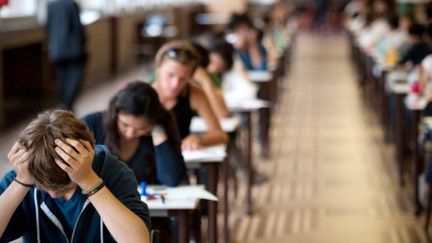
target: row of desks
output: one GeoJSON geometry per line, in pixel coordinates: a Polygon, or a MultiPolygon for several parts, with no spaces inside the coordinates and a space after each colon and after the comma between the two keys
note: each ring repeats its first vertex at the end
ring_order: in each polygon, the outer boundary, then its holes
{"type": "Polygon", "coordinates": [[[396,146],[395,160],[397,167],[399,182],[401,186],[405,185],[406,176],[410,176],[412,183],[412,204],[414,212],[417,214],[421,212],[421,206],[419,200],[419,184],[418,177],[421,172],[423,163],[421,156],[418,139],[421,114],[428,102],[425,98],[410,95],[410,87],[408,83],[408,74],[407,72],[388,67],[377,62],[375,58],[363,52],[352,42],[353,59],[359,71],[361,84],[363,88],[367,102],[377,109],[375,109],[381,119],[384,131],[386,141],[389,142],[393,141],[396,146]],[[407,120],[408,116],[411,119],[407,120]]]}
{"type": "MultiPolygon", "coordinates": [[[[223,189],[222,193],[223,197],[221,202],[223,210],[223,226],[222,233],[224,242],[228,242],[229,237],[228,228],[228,200],[228,166],[226,146],[223,145],[219,146],[213,146],[198,150],[192,151],[183,151],[183,156],[188,169],[193,169],[200,168],[206,170],[208,177],[208,189],[212,194],[217,195],[219,172],[221,172],[223,189]]],[[[269,102],[257,99],[238,101],[228,104],[229,109],[231,113],[238,114],[228,118],[220,120],[220,124],[225,132],[230,133],[236,132],[241,126],[241,116],[246,118],[246,134],[247,140],[245,149],[247,156],[247,198],[246,203],[248,212],[252,211],[252,192],[251,188],[253,175],[252,164],[253,153],[252,138],[253,129],[252,114],[264,108],[269,108],[269,102]]],[[[189,242],[189,217],[192,212],[198,210],[200,199],[192,197],[187,200],[169,201],[162,202],[160,199],[156,202],[149,202],[148,205],[152,216],[157,216],[164,215],[177,218],[179,222],[179,243],[189,242]]],[[[217,238],[218,232],[217,214],[218,210],[218,202],[210,201],[208,207],[208,223],[209,221],[208,236],[209,242],[218,242],[217,238]]],[[[201,118],[195,117],[192,121],[191,128],[191,132],[196,133],[202,133],[207,131],[207,127],[201,118]]]]}
{"type": "MultiPolygon", "coordinates": [[[[276,102],[278,92],[280,92],[280,82],[285,74],[289,52],[280,58],[280,62],[275,70],[270,72],[265,71],[259,72],[249,72],[246,77],[258,86],[260,91],[257,98],[231,97],[226,97],[227,105],[232,117],[221,119],[220,124],[223,130],[229,134],[235,134],[239,131],[245,133],[243,146],[239,149],[245,154],[246,170],[247,177],[246,184],[246,212],[249,216],[253,211],[252,199],[253,162],[253,135],[254,129],[253,114],[272,109],[276,102]]],[[[217,219],[218,205],[221,204],[223,209],[222,226],[222,230],[223,242],[229,242],[228,220],[229,214],[229,197],[228,187],[229,181],[228,174],[229,166],[228,162],[229,152],[226,145],[220,145],[193,151],[183,151],[183,156],[188,169],[192,170],[197,168],[204,169],[208,175],[208,183],[207,188],[209,193],[218,196],[218,183],[222,184],[222,198],[217,201],[209,201],[208,208],[208,241],[212,243],[218,242],[218,224],[217,219]],[[221,181],[219,181],[219,174],[221,174],[221,181]]],[[[164,202],[160,199],[149,201],[144,198],[148,205],[152,216],[162,216],[175,217],[179,222],[179,243],[184,243],[189,242],[190,227],[190,216],[193,212],[197,212],[199,208],[201,199],[195,196],[191,196],[190,198],[178,200],[169,200],[169,198],[164,202]]],[[[196,117],[192,121],[190,129],[192,133],[203,133],[207,131],[206,123],[200,118],[196,117]]],[[[200,243],[200,223],[198,221],[198,225],[194,228],[196,236],[196,242],[200,243]]],[[[267,111],[265,119],[269,122],[271,113],[267,111]]],[[[231,145],[236,146],[235,141],[230,140],[231,145]]],[[[182,189],[188,190],[188,185],[182,189]]],[[[268,131],[269,126],[265,127],[268,131]]]]}

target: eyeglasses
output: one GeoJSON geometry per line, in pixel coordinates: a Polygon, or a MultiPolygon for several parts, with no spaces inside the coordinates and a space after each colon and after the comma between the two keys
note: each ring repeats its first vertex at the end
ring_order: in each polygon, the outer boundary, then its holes
{"type": "Polygon", "coordinates": [[[185,60],[192,60],[197,61],[198,59],[196,55],[192,52],[185,49],[175,48],[167,51],[165,55],[169,57],[174,59],[185,60]]]}

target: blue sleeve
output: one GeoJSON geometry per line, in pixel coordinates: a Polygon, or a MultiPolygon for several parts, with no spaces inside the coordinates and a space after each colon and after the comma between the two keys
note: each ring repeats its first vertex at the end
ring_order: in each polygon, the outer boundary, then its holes
{"type": "Polygon", "coordinates": [[[175,149],[171,143],[168,140],[155,147],[155,153],[156,167],[158,183],[168,186],[176,186],[183,182],[187,181],[186,166],[183,157],[181,153],[180,144],[178,149],[175,149]]]}
{"type": "Polygon", "coordinates": [[[81,118],[81,120],[85,122],[94,136],[96,144],[104,144],[105,142],[105,133],[103,127],[102,114],[101,112],[97,112],[95,113],[89,114],[81,118]]]}
{"type": "Polygon", "coordinates": [[[265,48],[262,44],[259,44],[261,55],[261,61],[260,65],[255,68],[255,70],[266,71],[268,69],[267,62],[267,52],[265,48]]]}
{"type": "MultiPolygon", "coordinates": [[[[147,227],[150,233],[151,228],[151,224],[149,211],[148,207],[141,199],[141,197],[138,192],[138,186],[135,175],[131,169],[130,169],[122,162],[105,150],[105,156],[101,171],[102,172],[97,172],[104,182],[107,187],[116,198],[124,205],[130,210],[143,220],[147,227]]],[[[94,151],[98,154],[96,156],[101,155],[94,151]]]]}
{"type": "MultiPolygon", "coordinates": [[[[7,226],[5,231],[1,237],[0,238],[0,242],[9,242],[17,239],[21,237],[25,233],[27,224],[25,218],[22,208],[18,206],[7,226]]],[[[16,176],[16,175],[15,171],[10,171],[1,179],[0,184],[0,195],[7,189],[12,182],[16,176]]]]}

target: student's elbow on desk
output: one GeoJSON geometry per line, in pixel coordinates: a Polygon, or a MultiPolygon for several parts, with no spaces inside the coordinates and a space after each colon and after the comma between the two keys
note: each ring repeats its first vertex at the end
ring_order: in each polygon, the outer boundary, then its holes
{"type": "Polygon", "coordinates": [[[221,141],[222,139],[221,143],[227,144],[229,141],[229,137],[227,133],[223,132],[221,132],[221,141]]]}

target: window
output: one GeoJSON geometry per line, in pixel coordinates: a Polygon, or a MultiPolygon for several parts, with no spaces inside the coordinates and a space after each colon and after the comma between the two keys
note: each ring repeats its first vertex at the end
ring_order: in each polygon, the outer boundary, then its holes
{"type": "Polygon", "coordinates": [[[0,18],[11,18],[26,17],[35,16],[37,11],[37,7],[38,1],[36,0],[9,0],[9,3],[1,8],[0,11],[0,18]]]}

